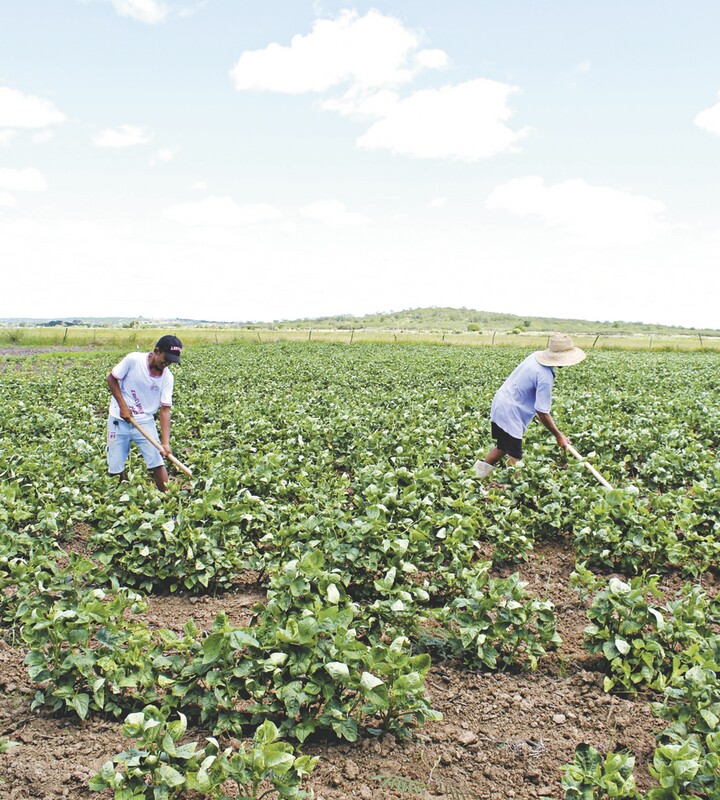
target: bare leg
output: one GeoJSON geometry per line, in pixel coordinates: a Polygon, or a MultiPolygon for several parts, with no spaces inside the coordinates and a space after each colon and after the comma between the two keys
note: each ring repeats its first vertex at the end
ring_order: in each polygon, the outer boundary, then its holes
{"type": "Polygon", "coordinates": [[[156,487],[162,492],[166,492],[168,481],[168,476],[167,471],[164,465],[157,467],[152,470],[156,487]]]}
{"type": "MultiPolygon", "coordinates": [[[[506,454],[507,452],[497,447],[493,447],[489,452],[483,460],[487,463],[493,465],[497,464],[506,454]]],[[[516,460],[509,456],[510,463],[514,463],[516,460]]]]}

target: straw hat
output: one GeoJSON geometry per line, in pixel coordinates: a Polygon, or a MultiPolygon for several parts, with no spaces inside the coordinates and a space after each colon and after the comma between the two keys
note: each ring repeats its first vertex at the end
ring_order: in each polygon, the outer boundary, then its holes
{"type": "Polygon", "coordinates": [[[541,364],[547,366],[568,366],[578,364],[586,358],[586,353],[581,349],[575,346],[570,336],[562,333],[553,333],[550,338],[547,349],[543,351],[539,351],[535,353],[536,360],[541,364]]]}

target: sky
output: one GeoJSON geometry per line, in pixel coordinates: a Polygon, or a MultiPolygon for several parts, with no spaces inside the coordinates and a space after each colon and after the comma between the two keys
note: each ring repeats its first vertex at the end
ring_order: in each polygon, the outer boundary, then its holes
{"type": "Polygon", "coordinates": [[[361,0],[3,0],[0,4],[0,317],[67,318],[112,316],[250,322],[378,313],[430,306],[604,321],[632,321],[720,329],[720,4],[715,0],[361,0]]]}

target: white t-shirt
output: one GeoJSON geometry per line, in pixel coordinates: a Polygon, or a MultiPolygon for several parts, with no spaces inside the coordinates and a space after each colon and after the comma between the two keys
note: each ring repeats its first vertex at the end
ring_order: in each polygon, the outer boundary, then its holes
{"type": "MultiPolygon", "coordinates": [[[[150,421],[161,406],[171,407],[174,379],[172,372],[166,367],[160,376],[152,376],[148,366],[148,353],[131,352],[121,362],[112,369],[112,374],[119,382],[122,394],[129,408],[138,423],[150,421]]],[[[119,405],[113,396],[109,410],[110,416],[121,418],[119,405]]]]}

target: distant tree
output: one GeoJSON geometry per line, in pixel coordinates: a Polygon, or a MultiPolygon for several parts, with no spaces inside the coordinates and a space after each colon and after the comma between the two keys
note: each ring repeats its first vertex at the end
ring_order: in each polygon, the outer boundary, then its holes
{"type": "Polygon", "coordinates": [[[478,323],[469,323],[467,327],[467,330],[471,332],[478,332],[482,329],[478,323]]]}

